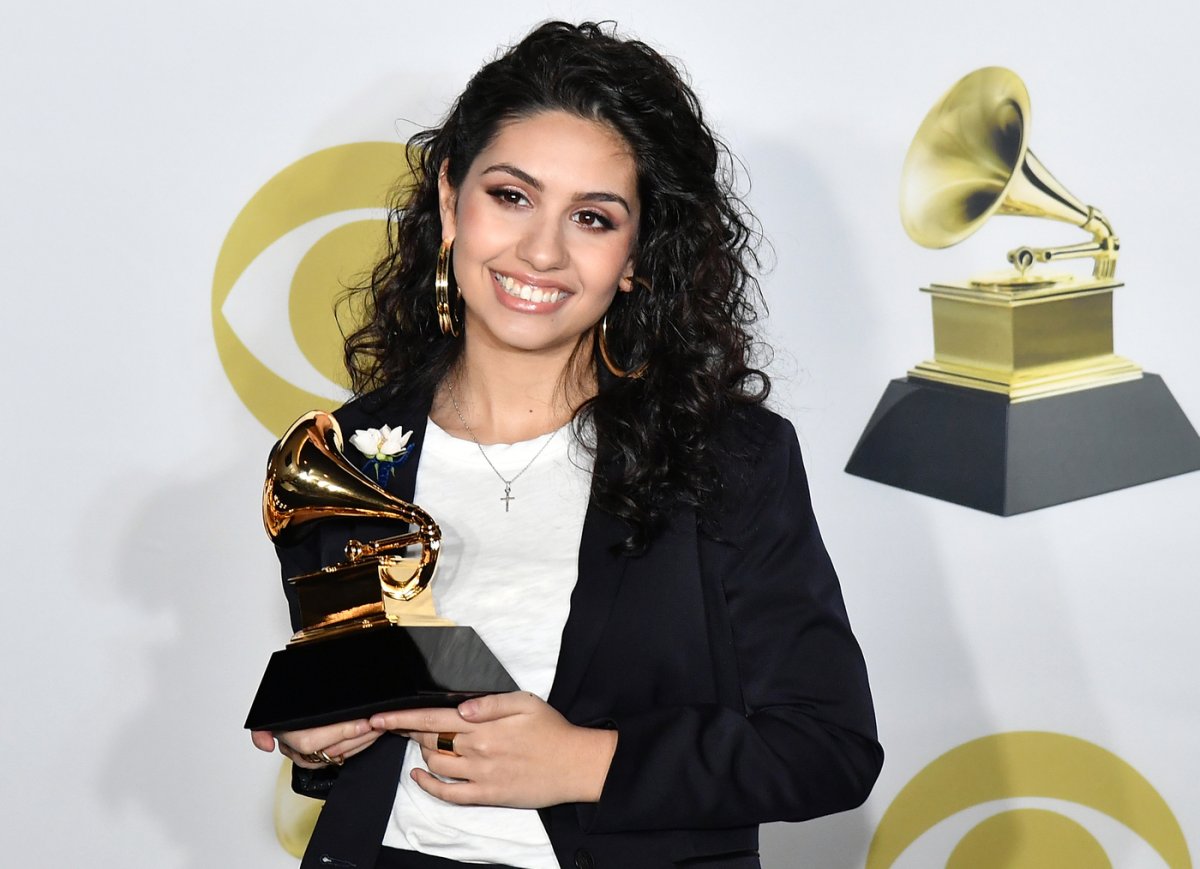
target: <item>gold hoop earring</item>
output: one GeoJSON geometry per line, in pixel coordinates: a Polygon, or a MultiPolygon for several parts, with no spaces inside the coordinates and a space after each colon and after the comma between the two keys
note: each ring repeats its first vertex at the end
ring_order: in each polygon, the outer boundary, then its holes
{"type": "Polygon", "coordinates": [[[619,378],[639,379],[644,375],[647,369],[647,363],[643,362],[634,369],[622,369],[615,365],[609,352],[607,338],[607,311],[600,323],[597,338],[598,347],[602,361],[610,373],[619,378]]]}
{"type": "Polygon", "coordinates": [[[461,308],[461,297],[456,290],[454,302],[450,297],[450,256],[453,243],[452,239],[444,241],[439,248],[435,276],[435,303],[439,326],[443,334],[458,338],[461,330],[461,312],[455,309],[461,308]]]}

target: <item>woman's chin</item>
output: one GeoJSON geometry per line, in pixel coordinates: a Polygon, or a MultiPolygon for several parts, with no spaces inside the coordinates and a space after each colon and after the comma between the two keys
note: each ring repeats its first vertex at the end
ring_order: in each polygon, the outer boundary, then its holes
{"type": "Polygon", "coordinates": [[[541,324],[516,324],[504,323],[493,327],[479,321],[468,318],[466,325],[464,337],[469,347],[494,351],[543,355],[549,358],[556,358],[569,354],[582,338],[582,333],[565,335],[559,330],[540,328],[541,324]]]}

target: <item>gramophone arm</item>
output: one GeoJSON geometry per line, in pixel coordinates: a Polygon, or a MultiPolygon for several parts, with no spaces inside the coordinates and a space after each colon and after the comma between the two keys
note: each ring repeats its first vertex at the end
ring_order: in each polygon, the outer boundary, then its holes
{"type": "Polygon", "coordinates": [[[395,582],[388,571],[381,572],[382,591],[391,598],[404,601],[412,600],[428,586],[436,569],[441,540],[440,529],[431,520],[429,525],[418,525],[418,530],[373,541],[364,542],[352,539],[346,543],[345,554],[348,562],[352,564],[406,549],[407,547],[417,545],[421,547],[418,569],[402,583],[395,582]]]}
{"type": "Polygon", "coordinates": [[[1050,248],[1038,248],[1023,246],[1008,252],[1007,259],[1023,274],[1035,263],[1046,263],[1058,260],[1088,257],[1094,258],[1093,277],[1097,279],[1111,279],[1114,275],[1120,244],[1109,221],[1099,210],[1089,206],[1087,219],[1081,228],[1092,233],[1093,242],[1050,248]]]}
{"type": "Polygon", "coordinates": [[[440,535],[435,532],[431,534],[428,528],[376,540],[364,542],[352,539],[347,542],[345,549],[346,558],[351,564],[365,559],[401,550],[413,545],[424,545],[428,541],[436,548],[440,535]]]}

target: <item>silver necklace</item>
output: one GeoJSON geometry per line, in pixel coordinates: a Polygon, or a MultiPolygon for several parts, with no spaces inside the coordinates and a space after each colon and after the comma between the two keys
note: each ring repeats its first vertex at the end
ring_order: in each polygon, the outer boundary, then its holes
{"type": "Polygon", "coordinates": [[[484,448],[472,429],[465,419],[456,399],[452,385],[447,379],[447,389],[454,410],[460,422],[476,445],[485,461],[491,469],[504,484],[504,494],[501,499],[505,504],[505,513],[509,512],[510,502],[516,498],[511,493],[513,483],[530,468],[558,433],[557,429],[551,434],[526,465],[510,479],[504,477],[488,457],[484,448]]]}

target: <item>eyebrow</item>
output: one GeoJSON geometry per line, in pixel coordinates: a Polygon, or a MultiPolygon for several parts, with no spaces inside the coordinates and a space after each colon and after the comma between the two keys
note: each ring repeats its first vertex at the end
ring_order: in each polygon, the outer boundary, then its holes
{"type": "MultiPolygon", "coordinates": [[[[481,174],[485,175],[492,172],[503,172],[514,176],[532,187],[539,192],[544,192],[544,185],[538,179],[516,166],[504,162],[487,167],[481,174]]],[[[632,209],[625,198],[615,193],[604,191],[593,191],[576,194],[572,201],[599,201],[616,203],[622,207],[628,214],[632,214],[632,209]]]]}

